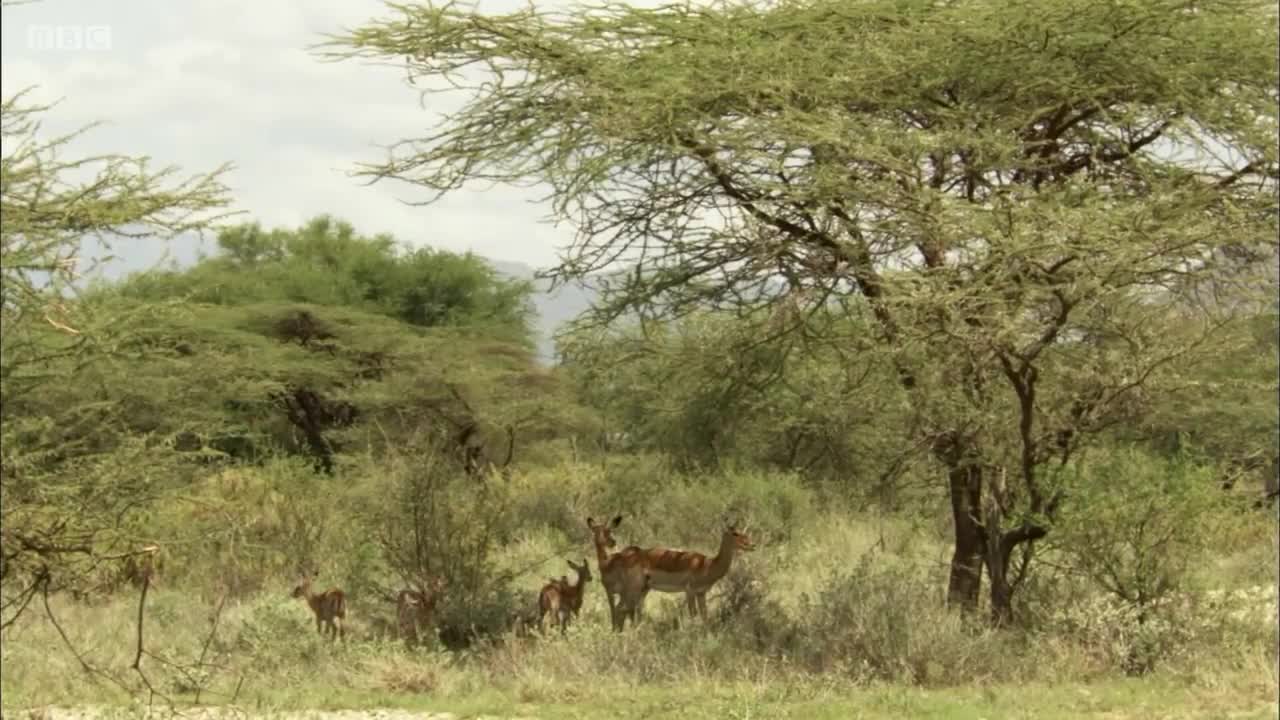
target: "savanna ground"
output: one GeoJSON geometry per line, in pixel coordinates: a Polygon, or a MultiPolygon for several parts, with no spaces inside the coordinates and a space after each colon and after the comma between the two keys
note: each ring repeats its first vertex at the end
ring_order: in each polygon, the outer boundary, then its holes
{"type": "Polygon", "coordinates": [[[1186,7],[1154,0],[962,3],[810,1],[489,15],[451,4],[411,4],[337,39],[333,58],[389,60],[425,83],[484,66],[511,82],[472,78],[475,95],[430,138],[361,173],[449,191],[470,180],[550,186],[554,214],[578,230],[551,277],[602,283],[598,303],[560,337],[558,366],[535,363],[529,283],[501,277],[486,262],[318,217],[295,229],[223,225],[232,200],[221,169],[181,181],[125,154],[68,160],[24,91],[4,98],[0,258],[0,700],[7,715],[217,708],[224,713],[396,709],[507,717],[1268,718],[1277,716],[1277,427],[1276,182],[1279,177],[1275,3],[1229,0],[1186,7]],[[711,591],[707,622],[681,619],[681,598],[651,594],[644,622],[620,635],[609,629],[598,576],[568,637],[518,638],[511,623],[531,610],[540,586],[592,552],[585,520],[620,514],[619,543],[714,550],[724,522],[745,522],[756,545],[711,591]],[[189,267],[85,284],[76,273],[87,237],[165,239],[218,227],[218,253],[189,267]],[[308,574],[348,594],[347,642],[326,643],[291,588],[308,574]],[[397,638],[396,590],[446,581],[426,643],[413,647],[397,638]]]}
{"type": "MultiPolygon", "coordinates": [[[[791,477],[746,473],[699,482],[665,478],[666,487],[634,488],[653,468],[619,469],[609,484],[600,468],[567,465],[549,472],[513,476],[506,495],[508,509],[526,520],[492,558],[495,570],[512,573],[516,607],[531,603],[545,577],[565,572],[563,558],[592,557],[584,517],[608,506],[636,507],[618,530],[620,543],[661,541],[711,551],[718,520],[728,510],[749,518],[758,550],[741,558],[710,596],[708,625],[678,618],[679,596],[652,594],[639,630],[613,634],[598,579],[590,583],[582,614],[565,638],[523,639],[509,633],[456,652],[434,643],[411,650],[384,630],[392,606],[361,592],[358,561],[335,550],[353,540],[338,530],[327,537],[335,549],[320,580],[351,588],[347,643],[333,646],[318,637],[304,602],[287,597],[293,577],[262,577],[262,590],[224,605],[211,634],[217,600],[209,587],[167,567],[147,599],[148,654],[142,665],[159,692],[180,705],[196,702],[258,713],[384,709],[508,717],[1117,718],[1272,718],[1277,711],[1275,518],[1269,512],[1240,514],[1221,554],[1189,574],[1185,592],[1158,615],[1161,626],[1145,636],[1121,606],[1067,575],[1041,570],[1026,589],[1029,629],[993,630],[967,624],[945,608],[941,595],[948,551],[944,508],[911,517],[841,509],[841,500],[791,477]],[[1124,677],[1125,658],[1144,639],[1158,646],[1159,663],[1143,677],[1124,677]]],[[[3,701],[6,712],[39,707],[105,706],[123,712],[141,697],[84,671],[42,609],[27,614],[3,639],[3,701]]],[[[97,602],[51,597],[51,608],[72,646],[90,663],[137,688],[129,670],[135,651],[137,592],[123,592],[97,602]]],[[[342,488],[334,478],[337,507],[356,507],[370,488],[357,482],[342,488]]],[[[312,502],[322,521],[337,523],[343,512],[312,502]]]]}

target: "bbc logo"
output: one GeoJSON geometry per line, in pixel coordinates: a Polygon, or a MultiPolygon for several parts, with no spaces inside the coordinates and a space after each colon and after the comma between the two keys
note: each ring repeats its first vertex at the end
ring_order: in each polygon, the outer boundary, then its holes
{"type": "Polygon", "coordinates": [[[27,43],[29,49],[41,51],[106,51],[112,49],[112,36],[111,27],[106,25],[30,25],[27,29],[27,43]]]}

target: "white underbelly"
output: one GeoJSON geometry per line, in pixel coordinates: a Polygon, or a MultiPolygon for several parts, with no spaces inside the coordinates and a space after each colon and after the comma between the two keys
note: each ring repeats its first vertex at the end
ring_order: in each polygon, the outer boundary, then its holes
{"type": "Polygon", "coordinates": [[[655,572],[649,575],[649,588],[654,591],[670,593],[687,592],[696,588],[697,583],[695,578],[691,578],[655,572]]]}

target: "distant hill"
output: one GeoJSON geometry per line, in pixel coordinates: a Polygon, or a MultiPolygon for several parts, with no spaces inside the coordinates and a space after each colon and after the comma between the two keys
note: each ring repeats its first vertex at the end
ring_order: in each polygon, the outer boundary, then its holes
{"type": "MultiPolygon", "coordinates": [[[[553,335],[561,326],[589,308],[595,297],[592,291],[576,286],[564,286],[551,293],[549,281],[533,279],[537,269],[522,263],[485,258],[498,272],[509,277],[533,281],[535,286],[533,299],[537,317],[535,325],[538,334],[537,355],[540,361],[549,365],[555,362],[553,335]]],[[[188,267],[198,261],[202,253],[213,254],[216,247],[211,240],[201,243],[196,235],[180,236],[167,245],[159,242],[150,244],[144,240],[130,240],[122,242],[120,246],[128,248],[128,255],[103,262],[95,269],[91,276],[110,281],[121,279],[131,273],[148,270],[188,267]]],[[[109,254],[99,242],[89,239],[82,246],[82,271],[89,271],[92,258],[101,258],[109,254]]]]}

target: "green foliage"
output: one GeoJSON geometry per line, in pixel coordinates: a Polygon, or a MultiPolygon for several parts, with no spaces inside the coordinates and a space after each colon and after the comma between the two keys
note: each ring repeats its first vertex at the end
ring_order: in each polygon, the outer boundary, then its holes
{"type": "MultiPolygon", "coordinates": [[[[607,275],[605,302],[565,339],[566,366],[547,372],[531,364],[527,284],[502,280],[478,257],[405,247],[324,216],[295,229],[224,228],[216,254],[183,271],[144,273],[72,298],[66,252],[94,231],[199,229],[225,200],[213,177],[168,189],[130,160],[108,160],[99,184],[50,193],[54,145],[16,142],[3,167],[3,570],[4,664],[4,695],[61,699],[100,688],[46,655],[65,636],[114,668],[132,664],[134,598],[116,594],[131,551],[158,542],[167,557],[146,613],[148,646],[212,655],[189,668],[146,661],[172,692],[245,678],[273,691],[463,696],[494,685],[528,700],[657,682],[749,683],[767,693],[868,684],[1028,683],[1155,668],[1199,678],[1208,667],[1259,668],[1268,694],[1275,683],[1275,596],[1248,587],[1274,585],[1273,521],[1227,513],[1214,473],[1231,461],[1275,452],[1276,315],[1256,304],[1274,231],[1276,40],[1256,28],[1270,14],[1260,3],[1227,1],[1187,10],[1159,2],[821,2],[640,9],[614,4],[563,17],[532,10],[490,18],[447,6],[396,7],[404,17],[354,31],[341,41],[358,54],[407,55],[411,72],[445,74],[479,63],[504,72],[430,139],[373,171],[446,191],[474,178],[549,181],[556,210],[580,222],[560,277],[642,260],[633,273],[607,275]],[[714,552],[723,520],[745,522],[757,546],[712,590],[709,626],[680,617],[681,597],[653,595],[635,632],[612,634],[597,579],[567,640],[523,641],[505,633],[546,580],[591,551],[583,519],[622,512],[619,542],[714,552]],[[1035,548],[1021,627],[977,629],[947,611],[936,583],[956,567],[998,577],[1004,547],[1035,548]],[[446,578],[438,619],[442,644],[469,652],[406,654],[387,640],[392,590],[446,578]],[[347,591],[353,629],[346,647],[323,642],[288,589],[305,570],[347,591]],[[937,464],[950,471],[953,509],[936,490],[937,464]],[[634,326],[605,325],[635,308],[656,311],[634,326]],[[18,614],[49,591],[43,619],[18,614]],[[936,544],[937,529],[956,533],[956,549],[936,544]],[[1186,444],[1216,462],[1191,463],[1186,444]],[[1233,165],[1205,158],[1223,146],[1233,165]],[[880,514],[853,514],[870,497],[880,514]]],[[[5,138],[35,138],[28,109],[5,104],[5,138]]]]}
{"type": "Polygon", "coordinates": [[[1222,465],[1226,478],[1255,497],[1269,473],[1273,482],[1278,469],[1273,459],[1280,457],[1280,408],[1275,401],[1280,389],[1280,342],[1277,338],[1280,316],[1273,310],[1247,315],[1220,336],[1214,352],[1183,372],[1189,381],[1153,407],[1153,412],[1130,436],[1147,440],[1152,448],[1172,456],[1182,453],[1201,453],[1222,465]]]}
{"type": "Polygon", "coordinates": [[[1072,483],[1073,493],[1055,528],[1055,544],[1072,568],[1119,601],[1122,612],[1132,624],[1126,664],[1131,672],[1147,672],[1176,645],[1175,633],[1186,628],[1186,624],[1168,616],[1170,596],[1184,589],[1193,571],[1217,555],[1233,521],[1223,494],[1213,481],[1213,468],[1193,465],[1185,457],[1163,460],[1135,451],[1116,451],[1084,461],[1075,469],[1083,476],[1072,483]]]}
{"type": "MultiPolygon", "coordinates": [[[[960,618],[945,613],[928,578],[889,558],[866,554],[856,560],[848,570],[835,572],[817,597],[805,603],[803,611],[808,620],[797,643],[815,667],[851,674],[864,679],[929,685],[940,681],[963,682],[977,679],[965,676],[975,670],[968,658],[976,649],[1002,640],[968,632],[960,618]]],[[[1014,647],[1000,649],[1009,653],[1014,647]]]]}
{"type": "MultiPolygon", "coordinates": [[[[750,517],[758,549],[741,559],[709,595],[710,624],[688,621],[679,595],[651,594],[641,626],[620,636],[610,629],[599,581],[589,584],[581,617],[564,642],[557,637],[527,641],[503,633],[462,653],[406,651],[376,626],[394,613],[379,590],[399,580],[380,542],[384,536],[406,543],[413,527],[412,489],[448,467],[423,467],[408,453],[392,462],[384,458],[334,480],[316,476],[298,462],[223,472],[205,488],[167,497],[158,510],[159,531],[185,523],[206,542],[172,546],[172,562],[148,602],[148,648],[162,657],[190,662],[204,646],[219,599],[228,598],[209,646],[207,702],[225,701],[238,687],[243,703],[272,698],[313,706],[322,687],[326,698],[364,690],[384,706],[425,696],[429,706],[493,687],[534,704],[562,697],[567,688],[609,685],[688,683],[693,676],[715,689],[746,682],[789,697],[807,686],[832,691],[859,687],[944,688],[1094,681],[1120,672],[1139,636],[1134,614],[1089,584],[1068,579],[1036,596],[1048,610],[1029,631],[977,629],[945,609],[936,581],[946,564],[947,551],[901,518],[852,514],[790,476],[732,473],[698,484],[678,476],[631,474],[651,504],[635,508],[620,529],[618,541],[712,550],[719,513],[740,510],[750,517]],[[314,562],[323,584],[348,591],[348,643],[335,646],[320,638],[302,601],[288,598],[296,562],[314,562]],[[234,572],[260,574],[259,590],[238,596],[217,583],[234,572]],[[310,518],[315,534],[301,533],[285,511],[310,518]],[[360,551],[362,539],[374,541],[376,553],[360,551]],[[786,517],[787,534],[771,532],[786,517]]],[[[431,568],[448,572],[481,566],[486,584],[513,592],[446,595],[441,634],[452,641],[470,618],[483,630],[501,614],[528,608],[548,575],[564,573],[564,559],[590,553],[582,518],[618,490],[587,465],[526,469],[484,491],[457,475],[438,477],[437,528],[424,527],[429,536],[456,531],[461,537],[430,542],[431,568]],[[575,523],[563,537],[545,528],[543,506],[523,496],[555,487],[575,523]],[[468,552],[479,541],[486,546],[484,565],[471,566],[468,552]],[[502,520],[487,542],[483,530],[490,517],[502,520]],[[442,558],[437,548],[464,551],[462,558],[442,558]]],[[[1257,590],[1225,583],[1214,573],[1209,591],[1186,588],[1148,626],[1168,633],[1157,677],[1217,686],[1230,680],[1265,698],[1274,683],[1274,583],[1257,590]]],[[[47,618],[35,614],[5,638],[3,686],[6,707],[102,699],[110,686],[81,676],[47,618]]],[[[137,595],[123,594],[86,605],[55,593],[50,602],[72,641],[97,665],[124,669],[131,661],[137,595]]],[[[174,688],[189,672],[155,663],[152,679],[174,688]]],[[[1229,535],[1223,553],[1233,559],[1257,559],[1229,535]]]]}
{"type": "MultiPolygon", "coordinates": [[[[740,464],[799,471],[811,478],[831,478],[863,492],[904,469],[893,451],[904,432],[903,395],[873,349],[864,347],[857,362],[843,353],[850,350],[789,335],[770,342],[767,334],[778,318],[735,317],[724,313],[697,313],[671,323],[655,323],[609,331],[578,330],[562,338],[561,351],[581,401],[602,411],[610,434],[622,439],[608,442],[612,449],[657,452],[672,458],[678,470],[723,469],[740,464]]],[[[809,331],[819,336],[841,321],[825,313],[807,320],[809,331]]],[[[866,328],[846,321],[843,337],[855,337],[866,328]]]]}
{"type": "Polygon", "coordinates": [[[294,230],[264,230],[255,222],[221,229],[217,239],[220,253],[183,270],[137,274],[116,289],[123,296],[149,302],[182,298],[192,302],[235,306],[262,303],[301,303],[345,308],[388,316],[417,327],[466,327],[526,345],[531,342],[530,283],[502,278],[487,262],[477,256],[424,248],[402,248],[391,235],[362,236],[349,223],[321,215],[294,230]]]}
{"type": "MultiPolygon", "coordinates": [[[[727,2],[705,7],[604,5],[567,15],[531,8],[499,16],[449,5],[397,6],[397,15],[342,34],[329,45],[332,56],[402,61],[421,80],[446,80],[474,93],[427,138],[397,145],[403,152],[362,169],[370,178],[406,180],[442,195],[474,179],[547,183],[555,212],[580,230],[555,276],[576,279],[601,270],[606,295],[590,320],[605,325],[630,312],[670,318],[709,308],[780,317],[776,335],[810,335],[807,315],[830,312],[849,321],[824,326],[817,346],[857,368],[861,342],[843,331],[859,326],[881,351],[879,371],[894,374],[908,401],[901,446],[926,449],[946,470],[955,510],[956,555],[950,580],[951,600],[972,610],[985,564],[997,622],[1012,614],[1006,550],[1044,535],[1066,489],[1048,484],[1050,472],[1115,424],[1137,422],[1185,379],[1178,371],[1215,352],[1214,339],[1245,303],[1206,303],[1205,294],[1231,286],[1237,299],[1263,288],[1276,234],[1278,52],[1274,5],[1256,0],[1225,1],[1192,7],[1148,0],[1042,2],[981,0],[959,3],[809,0],[783,3],[727,2]]],[[[641,405],[663,419],[642,426],[693,464],[706,464],[737,425],[737,409],[750,399],[722,364],[698,363],[684,403],[641,405]]]]}
{"type": "Polygon", "coordinates": [[[41,134],[39,118],[48,108],[32,105],[20,94],[4,99],[0,112],[4,150],[0,163],[0,447],[3,553],[0,563],[1,627],[9,626],[37,594],[60,588],[90,590],[102,566],[137,551],[140,538],[130,530],[152,500],[170,490],[175,458],[143,433],[126,430],[130,410],[85,380],[116,358],[115,352],[151,317],[150,308],[88,308],[75,297],[73,281],[80,264],[76,254],[85,236],[131,239],[152,235],[159,239],[208,227],[228,203],[220,171],[176,181],[174,168],[153,172],[145,159],[114,155],[69,159],[60,154],[76,135],[48,138],[41,134]]]}
{"type": "Polygon", "coordinates": [[[438,609],[443,641],[458,648],[470,645],[477,633],[484,635],[501,634],[507,630],[514,602],[510,576],[499,572],[493,561],[498,549],[514,528],[505,487],[497,480],[473,479],[428,457],[424,458],[397,458],[386,468],[392,478],[387,492],[370,511],[376,527],[375,536],[386,566],[409,588],[429,588],[433,578],[443,578],[449,589],[438,609]]]}
{"type": "Polygon", "coordinates": [[[1072,484],[1073,492],[1055,529],[1072,566],[1117,598],[1139,608],[1150,607],[1184,584],[1189,572],[1210,556],[1231,520],[1223,493],[1214,485],[1212,468],[1194,465],[1182,458],[1161,460],[1134,450],[1118,450],[1083,461],[1075,470],[1082,476],[1072,484]]]}

